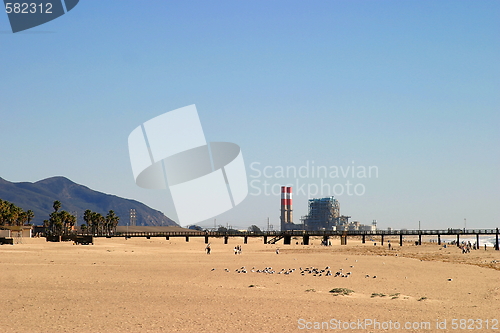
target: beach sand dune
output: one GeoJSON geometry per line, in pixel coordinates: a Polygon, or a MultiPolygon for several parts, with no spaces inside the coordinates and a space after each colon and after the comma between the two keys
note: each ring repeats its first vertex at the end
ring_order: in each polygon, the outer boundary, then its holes
{"type": "MultiPolygon", "coordinates": [[[[296,245],[294,239],[292,245],[265,245],[261,238],[249,238],[249,244],[243,244],[243,238],[231,238],[226,246],[221,239],[211,239],[212,254],[206,255],[204,238],[190,238],[189,243],[183,238],[150,238],[114,239],[97,238],[93,246],[77,246],[70,243],[48,243],[43,239],[24,239],[22,244],[0,246],[0,309],[0,332],[20,332],[271,332],[332,331],[335,324],[339,325],[379,322],[380,326],[365,326],[362,332],[387,332],[386,325],[400,323],[402,332],[458,332],[462,330],[452,328],[452,320],[481,320],[483,325],[500,319],[500,251],[482,249],[463,254],[454,246],[443,247],[429,242],[417,247],[410,240],[401,247],[393,240],[393,250],[371,243],[362,244],[357,240],[349,240],[348,246],[341,246],[336,238],[330,247],[319,246],[320,240],[313,240],[310,246],[296,245]],[[353,291],[344,295],[329,292],[336,287],[353,291]],[[233,250],[236,245],[242,245],[242,253],[236,256],[233,250]],[[437,329],[438,322],[442,326],[445,320],[447,329],[437,329]],[[334,277],[337,271],[348,277],[334,277]],[[323,325],[323,329],[310,329],[315,325],[323,325]],[[409,322],[411,327],[403,329],[409,322]]],[[[495,331],[475,328],[477,332],[495,331]]]]}

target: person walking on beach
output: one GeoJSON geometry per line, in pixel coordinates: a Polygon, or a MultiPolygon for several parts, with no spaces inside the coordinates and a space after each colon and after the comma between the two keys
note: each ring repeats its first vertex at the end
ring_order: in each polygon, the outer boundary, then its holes
{"type": "Polygon", "coordinates": [[[208,255],[209,254],[211,253],[211,245],[209,242],[206,247],[206,251],[208,255]]]}
{"type": "Polygon", "coordinates": [[[276,254],[279,254],[279,248],[276,249],[276,254]]]}
{"type": "Polygon", "coordinates": [[[234,254],[237,255],[238,254],[238,250],[237,245],[234,249],[234,254]]]}

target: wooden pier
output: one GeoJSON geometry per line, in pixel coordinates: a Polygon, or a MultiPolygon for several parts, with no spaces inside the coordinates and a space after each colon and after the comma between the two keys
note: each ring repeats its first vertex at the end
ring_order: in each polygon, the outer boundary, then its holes
{"type": "Polygon", "coordinates": [[[461,237],[471,235],[476,235],[476,244],[479,249],[480,242],[480,236],[495,236],[495,250],[499,250],[499,228],[494,229],[457,229],[435,230],[384,230],[362,231],[358,230],[342,231],[303,231],[299,230],[291,231],[270,231],[257,233],[243,232],[191,231],[151,232],[119,232],[111,234],[91,235],[94,237],[123,237],[127,238],[138,237],[144,237],[149,239],[152,237],[164,237],[168,240],[171,237],[184,237],[187,243],[191,237],[205,237],[205,243],[209,243],[209,238],[222,238],[227,245],[229,237],[238,237],[243,238],[243,243],[247,245],[248,237],[254,237],[263,238],[264,244],[274,244],[283,239],[283,245],[290,245],[293,238],[302,238],[302,245],[310,245],[310,237],[322,237],[326,243],[331,237],[340,237],[341,241],[341,245],[347,245],[348,237],[361,237],[362,244],[363,243],[375,236],[380,237],[382,246],[385,240],[389,237],[399,236],[399,245],[403,247],[403,240],[404,236],[418,236],[417,245],[422,244],[422,236],[435,236],[439,246],[442,241],[441,236],[452,236],[456,238],[456,243],[459,244],[461,237]]]}

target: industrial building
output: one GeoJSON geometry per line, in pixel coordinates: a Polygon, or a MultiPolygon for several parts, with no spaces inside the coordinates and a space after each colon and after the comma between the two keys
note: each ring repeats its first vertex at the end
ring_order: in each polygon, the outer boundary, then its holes
{"type": "Polygon", "coordinates": [[[329,198],[311,199],[309,201],[309,211],[308,215],[302,217],[302,221],[305,230],[313,231],[314,230],[333,230],[333,227],[339,225],[340,219],[340,205],[338,201],[333,197],[327,197],[329,198]]]}
{"type": "Polygon", "coordinates": [[[376,230],[376,222],[369,226],[364,225],[356,221],[349,223],[350,216],[340,215],[340,203],[333,197],[309,199],[309,210],[308,215],[302,217],[300,225],[293,223],[292,194],[292,188],[283,186],[281,188],[281,231],[296,230],[305,230],[309,231],[328,230],[348,231],[353,230],[376,230]]]}
{"type": "Polygon", "coordinates": [[[363,225],[357,221],[349,222],[350,216],[340,215],[340,203],[333,197],[328,197],[326,198],[315,198],[309,200],[309,211],[308,215],[302,217],[303,230],[311,231],[326,230],[340,231],[369,230],[376,230],[376,223],[370,226],[363,225]]]}

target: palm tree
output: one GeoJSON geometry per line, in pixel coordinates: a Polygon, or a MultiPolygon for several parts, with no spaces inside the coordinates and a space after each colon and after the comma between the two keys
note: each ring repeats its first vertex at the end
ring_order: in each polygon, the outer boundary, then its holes
{"type": "Polygon", "coordinates": [[[7,209],[6,216],[5,214],[7,223],[11,226],[15,226],[22,225],[22,220],[23,210],[20,208],[11,203],[9,203],[7,209]]]}
{"type": "Polygon", "coordinates": [[[53,204],[54,211],[48,216],[50,217],[46,224],[46,229],[48,226],[48,233],[54,235],[64,235],[69,234],[72,228],[76,222],[76,217],[68,212],[66,211],[58,211],[61,207],[61,202],[57,200],[53,204]]]}
{"type": "Polygon", "coordinates": [[[16,225],[19,226],[25,225],[28,219],[27,214],[28,213],[21,210],[18,214],[18,217],[16,221],[16,225]]]}
{"type": "Polygon", "coordinates": [[[91,210],[87,209],[84,213],[84,217],[83,218],[86,223],[86,230],[89,230],[91,233],[92,231],[93,225],[93,221],[92,219],[93,213],[91,210]]]}
{"type": "Polygon", "coordinates": [[[4,225],[13,226],[20,226],[30,219],[34,217],[33,211],[24,212],[23,209],[17,206],[12,203],[0,199],[0,226],[6,226],[4,225]]]}
{"type": "Polygon", "coordinates": [[[106,232],[109,234],[111,234],[112,230],[115,230],[117,225],[118,225],[119,219],[119,218],[115,213],[113,210],[110,210],[107,215],[106,218],[106,232]]]}
{"type": "Polygon", "coordinates": [[[69,213],[65,211],[60,211],[62,212],[57,212],[60,222],[61,228],[60,232],[62,233],[60,234],[67,234],[68,228],[67,222],[69,218],[69,216],[68,218],[69,213]]]}
{"type": "Polygon", "coordinates": [[[56,212],[60,209],[61,205],[61,202],[57,200],[55,202],[54,200],[53,207],[55,212],[56,212]]]}
{"type": "Polygon", "coordinates": [[[0,200],[0,226],[4,226],[7,220],[7,216],[6,218],[7,212],[7,202],[1,199],[0,200]]]}
{"type": "Polygon", "coordinates": [[[48,228],[49,226],[49,233],[53,235],[60,235],[62,231],[62,227],[61,214],[59,214],[56,210],[49,215],[48,228]]]}
{"type": "Polygon", "coordinates": [[[49,235],[50,233],[51,235],[50,230],[50,224],[49,220],[44,220],[43,223],[45,236],[49,235]]]}
{"type": "Polygon", "coordinates": [[[105,221],[106,221],[104,217],[99,213],[94,213],[94,222],[97,228],[96,227],[97,231],[98,234],[102,234],[103,232],[105,221]]]}
{"type": "Polygon", "coordinates": [[[73,228],[76,223],[76,217],[74,215],[70,214],[69,213],[66,221],[68,229],[68,232],[70,232],[73,228]]]}
{"type": "Polygon", "coordinates": [[[32,210],[28,210],[26,213],[27,220],[27,224],[30,224],[31,220],[35,217],[34,212],[32,210]]]}

